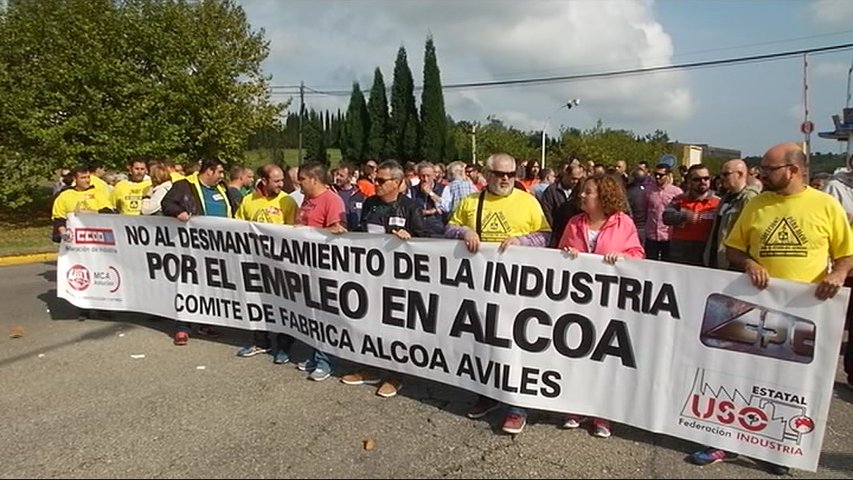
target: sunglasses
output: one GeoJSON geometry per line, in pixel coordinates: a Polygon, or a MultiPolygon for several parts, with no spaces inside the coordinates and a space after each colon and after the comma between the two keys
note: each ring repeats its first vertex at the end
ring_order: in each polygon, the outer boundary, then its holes
{"type": "Polygon", "coordinates": [[[514,178],[516,175],[516,171],[509,171],[511,172],[502,171],[490,170],[490,173],[496,177],[501,178],[514,178]]]}
{"type": "Polygon", "coordinates": [[[658,172],[654,173],[654,177],[657,178],[662,178],[668,175],[669,174],[663,173],[656,173],[658,172]]]}
{"type": "Polygon", "coordinates": [[[374,179],[374,183],[379,186],[380,186],[389,181],[393,181],[395,179],[389,178],[381,178],[377,177],[374,179]]]}

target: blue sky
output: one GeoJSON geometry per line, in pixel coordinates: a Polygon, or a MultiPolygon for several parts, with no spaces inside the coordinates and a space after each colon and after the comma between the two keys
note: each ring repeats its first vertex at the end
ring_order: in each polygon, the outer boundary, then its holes
{"type": "MultiPolygon", "coordinates": [[[[553,0],[520,2],[500,0],[288,0],[239,0],[254,28],[263,28],[272,50],[264,68],[273,76],[273,85],[295,85],[301,81],[319,91],[350,89],[354,80],[369,89],[374,68],[379,67],[390,84],[397,47],[405,45],[416,85],[421,83],[424,38],[430,33],[434,36],[443,83],[579,74],[746,56],[853,42],[853,0],[553,0]]],[[[549,131],[554,134],[562,125],[588,129],[600,118],[605,125],[644,134],[661,128],[674,140],[740,149],[746,155],[760,154],[774,143],[802,139],[798,126],[803,119],[802,58],[761,63],[569,83],[445,92],[446,107],[454,118],[484,122],[490,114],[522,129],[540,130],[550,115],[549,131]],[[582,99],[578,109],[556,111],[559,105],[572,97],[582,99]]],[[[831,117],[844,107],[847,71],[853,60],[853,49],[842,52],[809,56],[810,116],[819,131],[831,129],[831,117]]],[[[346,108],[347,96],[312,95],[306,98],[309,108],[346,108]]],[[[838,152],[838,144],[813,137],[813,151],[838,152]]]]}

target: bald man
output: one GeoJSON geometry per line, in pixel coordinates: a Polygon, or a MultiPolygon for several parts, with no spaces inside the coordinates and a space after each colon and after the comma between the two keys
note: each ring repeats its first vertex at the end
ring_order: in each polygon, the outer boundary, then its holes
{"type": "MultiPolygon", "coordinates": [[[[758,166],[764,191],[746,204],[726,240],[727,256],[731,266],[746,273],[755,287],[765,290],[771,283],[771,277],[818,284],[814,296],[822,300],[833,297],[842,286],[853,265],[853,237],[844,211],[837,200],[826,194],[808,186],[804,177],[806,158],[800,146],[795,143],[785,143],[769,148],[758,166]],[[827,267],[827,258],[832,262],[831,273],[827,267]]],[[[703,465],[736,458],[736,454],[713,448],[706,448],[687,457],[692,463],[703,465]]],[[[788,467],[763,462],[772,474],[787,475],[788,467]]]]}
{"type": "Polygon", "coordinates": [[[742,159],[734,159],[726,162],[721,166],[720,175],[723,189],[726,193],[721,200],[703,256],[703,263],[706,267],[721,269],[732,269],[726,257],[726,249],[724,242],[747,202],[759,194],[759,189],[748,184],[748,166],[742,159]]]}

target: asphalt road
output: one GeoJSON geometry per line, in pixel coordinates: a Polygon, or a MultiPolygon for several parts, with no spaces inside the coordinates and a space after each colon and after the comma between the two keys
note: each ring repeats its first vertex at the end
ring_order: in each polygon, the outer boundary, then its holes
{"type": "MultiPolygon", "coordinates": [[[[412,477],[487,478],[552,477],[741,478],[772,477],[749,459],[698,468],[684,462],[684,455],[696,448],[696,444],[615,424],[611,439],[596,439],[583,430],[560,431],[555,418],[534,414],[524,433],[515,437],[498,433],[496,413],[476,422],[463,416],[474,396],[452,387],[408,379],[399,396],[387,400],[374,395],[374,386],[346,386],[333,377],[321,383],[309,381],[291,365],[275,366],[267,355],[241,360],[234,352],[251,338],[249,332],[229,331],[216,341],[193,337],[187,347],[174,347],[169,336],[171,323],[128,314],[79,322],[74,308],[55,297],[55,267],[49,264],[0,267],[0,381],[0,477],[412,477]],[[17,324],[24,328],[24,337],[13,339],[7,333],[17,324]],[[375,447],[366,451],[363,441],[370,437],[375,447]]],[[[819,472],[792,471],[792,476],[804,478],[853,478],[853,392],[837,382],[819,472]]],[[[302,358],[307,351],[296,349],[295,357],[302,358]]]]}

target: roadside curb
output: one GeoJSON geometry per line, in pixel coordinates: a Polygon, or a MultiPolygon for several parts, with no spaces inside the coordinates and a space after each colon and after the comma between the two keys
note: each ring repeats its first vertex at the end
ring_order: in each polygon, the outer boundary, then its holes
{"type": "Polygon", "coordinates": [[[17,265],[34,263],[55,261],[58,257],[58,253],[52,252],[50,253],[39,253],[23,255],[0,257],[0,267],[5,266],[17,265]]]}

